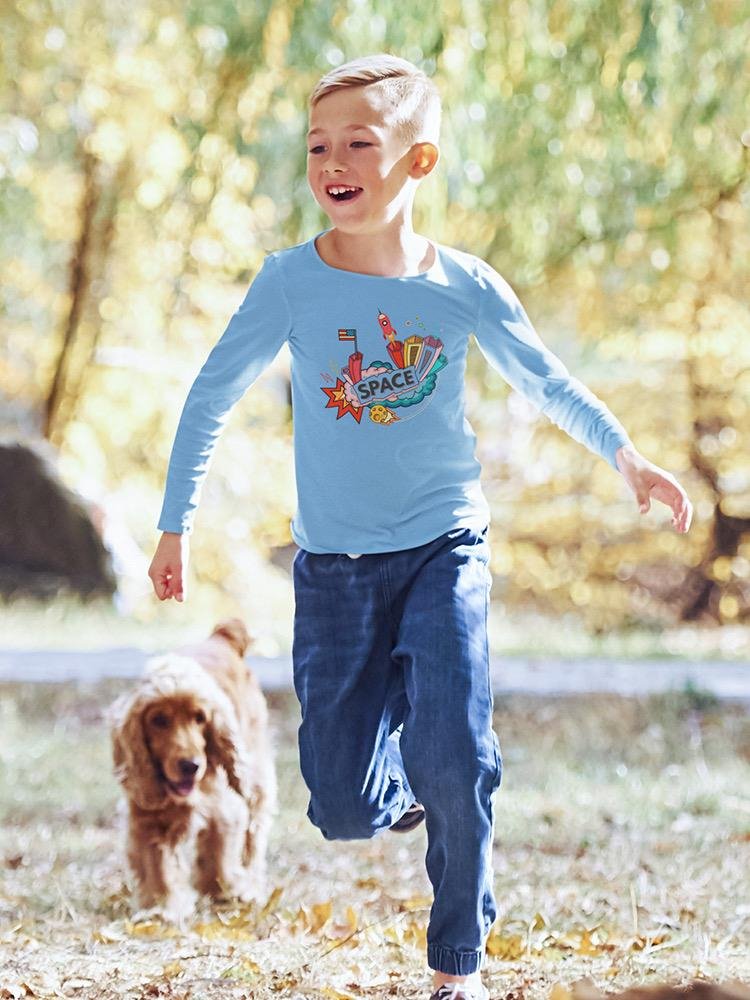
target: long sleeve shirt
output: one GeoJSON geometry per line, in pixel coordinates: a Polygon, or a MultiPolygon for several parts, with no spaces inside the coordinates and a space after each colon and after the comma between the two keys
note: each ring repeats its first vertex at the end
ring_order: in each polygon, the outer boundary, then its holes
{"type": "Polygon", "coordinates": [[[433,266],[418,275],[402,277],[376,276],[334,268],[319,257],[315,238],[267,256],[239,306],[193,382],[182,411],[170,457],[159,530],[190,533],[215,445],[234,405],[287,343],[291,354],[292,406],[297,507],[289,528],[296,544],[313,553],[372,553],[416,547],[456,527],[482,528],[491,518],[481,485],[475,433],[465,414],[465,364],[471,333],[485,357],[510,385],[565,432],[617,469],[615,452],[630,439],[608,408],[542,343],[509,283],[483,259],[437,243],[433,266]]]}

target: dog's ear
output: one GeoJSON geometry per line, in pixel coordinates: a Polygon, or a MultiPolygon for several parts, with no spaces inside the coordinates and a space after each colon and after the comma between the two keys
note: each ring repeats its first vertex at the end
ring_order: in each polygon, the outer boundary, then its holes
{"type": "Polygon", "coordinates": [[[124,696],[113,704],[108,713],[111,729],[113,760],[115,776],[136,804],[144,810],[153,810],[162,806],[167,796],[159,777],[156,764],[146,744],[142,717],[147,701],[137,694],[124,696]]]}
{"type": "Polygon", "coordinates": [[[212,712],[206,732],[206,748],[209,759],[214,766],[218,764],[224,768],[230,786],[246,800],[250,801],[253,791],[251,784],[249,760],[243,744],[235,718],[217,706],[212,712]]]}
{"type": "Polygon", "coordinates": [[[211,635],[219,635],[226,640],[238,654],[240,657],[244,657],[250,644],[250,637],[244,622],[238,618],[231,618],[223,621],[216,625],[211,635]]]}

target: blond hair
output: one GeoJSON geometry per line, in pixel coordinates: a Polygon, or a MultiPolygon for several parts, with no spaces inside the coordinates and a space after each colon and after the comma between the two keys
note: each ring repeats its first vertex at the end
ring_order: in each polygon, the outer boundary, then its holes
{"type": "Polygon", "coordinates": [[[439,91],[430,78],[420,69],[408,60],[385,53],[357,58],[330,71],[319,80],[309,98],[310,109],[322,98],[333,91],[349,87],[376,85],[391,106],[392,121],[407,145],[422,141],[439,142],[441,103],[439,91]]]}

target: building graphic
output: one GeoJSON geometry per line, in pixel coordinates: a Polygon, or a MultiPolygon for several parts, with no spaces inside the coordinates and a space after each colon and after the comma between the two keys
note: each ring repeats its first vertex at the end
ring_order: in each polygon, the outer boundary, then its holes
{"type": "Polygon", "coordinates": [[[386,346],[389,361],[373,361],[363,368],[363,354],[358,349],[356,328],[342,328],[338,329],[338,341],[352,344],[354,349],[349,355],[347,365],[341,369],[334,387],[320,387],[327,397],[326,408],[336,409],[337,420],[349,413],[359,424],[365,411],[374,423],[388,425],[403,419],[408,407],[414,407],[426,400],[435,389],[438,374],[447,363],[441,340],[431,336],[412,335],[401,341],[388,316],[380,309],[377,318],[386,346]]]}

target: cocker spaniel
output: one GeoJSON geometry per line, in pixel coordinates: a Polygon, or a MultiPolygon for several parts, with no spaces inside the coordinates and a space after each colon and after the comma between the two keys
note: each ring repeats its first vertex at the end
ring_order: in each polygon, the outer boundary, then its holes
{"type": "Polygon", "coordinates": [[[261,898],[265,892],[265,860],[270,823],[276,806],[276,782],[268,724],[267,706],[257,680],[243,660],[250,640],[243,622],[235,617],[216,626],[209,640],[150,659],[135,690],[120,697],[110,709],[110,716],[115,774],[125,790],[128,804],[127,856],[136,881],[139,905],[171,921],[180,921],[192,914],[199,892],[215,899],[237,898],[243,902],[261,898]]]}

